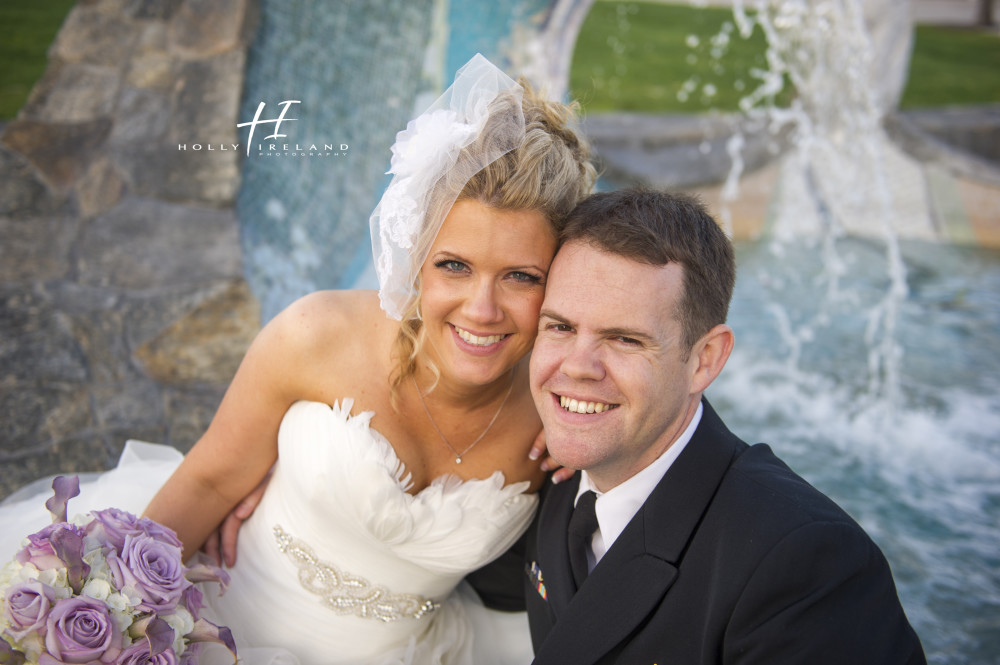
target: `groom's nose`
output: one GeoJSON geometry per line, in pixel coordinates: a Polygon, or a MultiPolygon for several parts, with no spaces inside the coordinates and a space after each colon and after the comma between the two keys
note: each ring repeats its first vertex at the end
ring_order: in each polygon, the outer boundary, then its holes
{"type": "Polygon", "coordinates": [[[560,366],[562,373],[573,380],[582,381],[600,381],[606,376],[606,370],[600,343],[577,334],[564,348],[565,354],[560,366]]]}

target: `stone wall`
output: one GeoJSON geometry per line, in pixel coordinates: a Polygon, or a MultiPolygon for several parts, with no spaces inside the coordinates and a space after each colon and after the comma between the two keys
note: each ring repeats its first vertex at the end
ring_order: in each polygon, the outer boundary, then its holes
{"type": "Polygon", "coordinates": [[[242,277],[238,225],[232,208],[240,180],[239,152],[179,150],[179,143],[238,143],[236,125],[248,45],[254,32],[256,6],[252,0],[81,0],[69,14],[49,52],[49,66],[16,119],[5,126],[0,141],[0,498],[25,482],[56,468],[68,472],[101,470],[114,464],[127,438],[166,442],[186,451],[203,432],[259,323],[258,307],[242,277]]]}

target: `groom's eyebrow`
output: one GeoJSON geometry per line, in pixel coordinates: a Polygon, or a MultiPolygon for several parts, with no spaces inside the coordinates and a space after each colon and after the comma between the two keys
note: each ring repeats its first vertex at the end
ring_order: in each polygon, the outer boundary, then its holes
{"type": "Polygon", "coordinates": [[[557,314],[549,310],[541,309],[539,313],[539,320],[546,319],[550,319],[555,322],[573,326],[572,322],[564,317],[557,314]]]}

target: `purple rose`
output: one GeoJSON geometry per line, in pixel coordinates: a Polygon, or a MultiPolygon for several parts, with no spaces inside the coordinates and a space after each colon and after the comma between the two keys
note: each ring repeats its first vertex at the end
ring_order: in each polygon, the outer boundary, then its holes
{"type": "Polygon", "coordinates": [[[9,622],[6,632],[17,641],[21,640],[30,633],[45,634],[45,623],[55,596],[54,590],[39,581],[29,581],[24,583],[10,587],[7,591],[5,598],[4,614],[9,622]]]}
{"type": "Polygon", "coordinates": [[[161,652],[155,655],[151,655],[150,648],[148,640],[142,639],[122,651],[115,665],[177,665],[178,661],[177,657],[172,648],[168,648],[161,652]]]}
{"type": "Polygon", "coordinates": [[[79,540],[81,550],[84,533],[81,529],[69,523],[62,522],[51,524],[35,533],[28,536],[28,544],[16,554],[16,558],[22,564],[30,563],[40,570],[65,568],[68,564],[59,557],[58,546],[61,539],[79,540]]]}
{"type": "Polygon", "coordinates": [[[121,651],[122,639],[106,606],[100,601],[84,596],[59,600],[50,612],[46,621],[47,631],[45,638],[46,652],[39,657],[39,665],[69,665],[98,663],[104,665],[113,664],[121,651]]]}
{"type": "Polygon", "coordinates": [[[116,587],[121,590],[127,587],[134,588],[141,598],[139,610],[156,613],[175,608],[180,600],[183,593],[191,584],[184,576],[185,570],[181,560],[182,554],[180,547],[164,542],[148,534],[126,536],[120,557],[112,552],[107,560],[116,587]]]}
{"type": "Polygon", "coordinates": [[[116,551],[120,553],[127,535],[137,535],[141,533],[138,523],[138,518],[134,515],[116,508],[109,508],[103,510],[91,512],[92,520],[87,527],[87,532],[95,536],[105,543],[114,547],[116,551]]]}
{"type": "Polygon", "coordinates": [[[182,544],[173,531],[148,518],[138,518],[134,515],[116,508],[110,508],[92,513],[93,521],[87,526],[87,530],[114,547],[119,554],[123,551],[126,536],[131,535],[136,536],[143,534],[150,536],[159,541],[181,548],[182,544]]]}

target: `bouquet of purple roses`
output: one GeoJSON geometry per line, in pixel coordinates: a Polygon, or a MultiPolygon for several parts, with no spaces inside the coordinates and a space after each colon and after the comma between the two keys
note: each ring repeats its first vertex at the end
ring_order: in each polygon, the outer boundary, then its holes
{"type": "Polygon", "coordinates": [[[198,616],[204,599],[195,582],[218,581],[223,591],[229,582],[227,573],[200,560],[188,568],[182,564],[182,545],[173,531],[151,520],[112,508],[94,512],[67,522],[67,501],[79,493],[78,477],[59,477],[53,483],[54,496],[46,502],[54,523],[27,537],[24,546],[0,571],[0,600],[4,603],[0,619],[0,665],[36,664],[41,665],[85,664],[102,665],[196,665],[202,642],[222,643],[236,656],[235,644],[228,628],[217,626],[198,616]]]}

